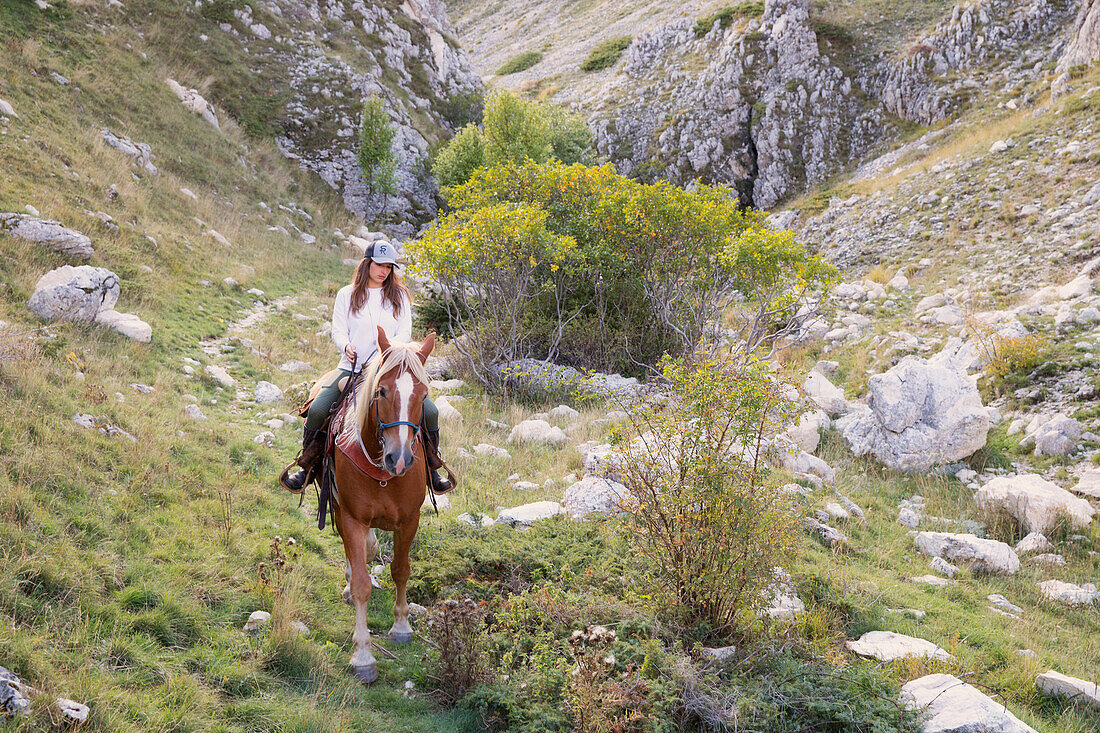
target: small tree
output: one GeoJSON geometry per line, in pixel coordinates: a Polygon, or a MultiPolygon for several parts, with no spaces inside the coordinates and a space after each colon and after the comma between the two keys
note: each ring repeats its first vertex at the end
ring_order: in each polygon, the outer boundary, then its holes
{"type": "Polygon", "coordinates": [[[486,165],[493,166],[509,162],[521,162],[527,159],[540,163],[549,159],[552,151],[550,124],[535,103],[523,100],[508,92],[500,92],[489,97],[484,112],[484,144],[486,165]]]}
{"type": "Polygon", "coordinates": [[[784,496],[767,483],[768,468],[763,455],[773,433],[797,414],[790,388],[774,378],[762,364],[700,354],[695,359],[665,360],[662,367],[673,393],[666,406],[633,408],[631,418],[639,435],[624,446],[624,481],[630,493],[624,502],[631,521],[630,541],[651,560],[659,590],[666,592],[685,623],[703,623],[718,631],[731,630],[767,602],[775,565],[783,560],[793,544],[794,513],[784,496]]]}
{"type": "Polygon", "coordinates": [[[483,135],[477,125],[469,124],[464,127],[449,143],[440,148],[432,164],[432,172],[436,177],[440,186],[452,186],[461,184],[469,180],[474,171],[483,166],[485,156],[483,135]]]}
{"type": "Polygon", "coordinates": [[[370,197],[380,194],[384,197],[381,211],[385,209],[386,197],[396,193],[395,167],[396,161],[392,148],[395,135],[395,130],[380,98],[376,96],[364,101],[363,105],[359,141],[358,160],[365,179],[370,197]]]}

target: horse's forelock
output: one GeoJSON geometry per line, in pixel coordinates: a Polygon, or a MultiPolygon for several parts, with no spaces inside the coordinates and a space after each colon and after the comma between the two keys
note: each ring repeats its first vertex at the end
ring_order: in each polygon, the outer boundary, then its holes
{"type": "Polygon", "coordinates": [[[426,385],[431,381],[418,354],[420,344],[414,343],[391,343],[390,348],[384,352],[376,354],[366,368],[367,372],[356,397],[356,405],[355,420],[346,423],[348,430],[354,426],[362,430],[368,418],[369,408],[381,377],[385,374],[396,369],[409,371],[414,379],[426,385]]]}

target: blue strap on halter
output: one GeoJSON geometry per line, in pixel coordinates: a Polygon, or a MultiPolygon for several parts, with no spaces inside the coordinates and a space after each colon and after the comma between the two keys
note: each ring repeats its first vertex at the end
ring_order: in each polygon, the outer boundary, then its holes
{"type": "Polygon", "coordinates": [[[379,417],[379,430],[380,432],[391,427],[404,425],[413,428],[414,432],[414,435],[418,433],[420,428],[418,425],[408,421],[398,421],[387,423],[382,422],[379,417]]]}

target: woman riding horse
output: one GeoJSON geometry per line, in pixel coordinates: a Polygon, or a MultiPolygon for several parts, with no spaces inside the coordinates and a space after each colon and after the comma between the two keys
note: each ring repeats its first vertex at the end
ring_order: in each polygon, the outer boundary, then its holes
{"type": "MultiPolygon", "coordinates": [[[[333,308],[331,336],[342,356],[337,369],[325,377],[325,383],[310,404],[304,429],[302,449],[296,461],[301,470],[289,475],[285,472],[281,480],[284,487],[293,493],[301,493],[307,484],[318,477],[328,434],[322,429],[333,404],[341,394],[345,382],[366,365],[378,350],[377,328],[381,327],[391,341],[410,342],[412,327],[412,303],[410,294],[395,270],[397,251],[391,243],[380,241],[368,247],[356,270],[353,282],[338,291],[333,308]]],[[[451,482],[440,476],[438,410],[430,398],[425,397],[423,407],[424,442],[429,466],[427,483],[435,494],[445,493],[453,487],[451,482]]]]}

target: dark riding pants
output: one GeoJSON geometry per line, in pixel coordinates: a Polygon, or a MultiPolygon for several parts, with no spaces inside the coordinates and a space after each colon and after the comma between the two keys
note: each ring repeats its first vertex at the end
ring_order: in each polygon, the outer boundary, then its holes
{"type": "MultiPolygon", "coordinates": [[[[329,413],[334,402],[338,399],[340,392],[340,383],[346,377],[351,377],[352,373],[347,370],[340,370],[337,377],[328,385],[322,388],[314,399],[309,408],[305,425],[306,429],[315,430],[320,429],[329,413]]],[[[423,422],[425,429],[432,431],[438,430],[438,410],[430,398],[426,396],[423,403],[423,422]]]]}

